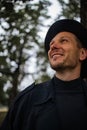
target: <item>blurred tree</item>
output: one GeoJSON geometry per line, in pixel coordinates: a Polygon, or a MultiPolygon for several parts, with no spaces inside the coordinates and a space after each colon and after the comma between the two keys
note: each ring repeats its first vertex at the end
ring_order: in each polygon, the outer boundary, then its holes
{"type": "Polygon", "coordinates": [[[61,12],[59,16],[58,14],[58,18],[61,18],[62,16],[67,18],[76,19],[78,20],[79,18],[81,22],[87,29],[87,0],[76,0],[78,1],[74,0],[67,0],[69,1],[62,0],[58,0],[59,4],[60,3],[62,10],[61,8],[61,12]]]}
{"type": "Polygon", "coordinates": [[[39,0],[39,1],[35,3],[28,0],[17,0],[13,1],[9,0],[8,1],[4,0],[1,0],[0,5],[0,29],[2,30],[0,33],[0,81],[0,102],[5,104],[6,100],[3,100],[7,98],[7,103],[10,104],[11,102],[17,94],[18,92],[18,88],[25,77],[25,76],[29,75],[29,74],[33,76],[35,73],[38,77],[38,71],[40,71],[43,73],[45,78],[45,70],[46,72],[44,61],[45,63],[45,59],[42,60],[41,57],[43,52],[42,49],[38,49],[40,48],[44,47],[43,46],[41,38],[38,34],[38,31],[39,33],[41,27],[44,26],[43,21],[45,19],[47,19],[51,17],[47,16],[47,8],[50,4],[51,3],[46,0],[42,1],[39,0]],[[35,68],[34,72],[31,72],[30,68],[29,70],[29,66],[32,66],[32,61],[34,57],[34,61],[37,58],[37,60],[35,63],[35,68]],[[39,65],[39,69],[36,69],[36,63],[37,63],[42,66],[40,67],[39,65]],[[37,57],[38,56],[37,53],[38,51],[40,55],[39,58],[39,60],[37,57]],[[43,68],[42,65],[42,64],[44,64],[43,68]],[[40,59],[40,64],[39,61],[40,59]],[[28,67],[27,65],[28,63],[28,67]]]}
{"type": "Polygon", "coordinates": [[[80,0],[81,5],[80,12],[81,21],[83,25],[87,28],[87,0],[80,0]]]}
{"type": "Polygon", "coordinates": [[[80,18],[80,0],[66,0],[68,1],[64,0],[58,0],[59,4],[60,3],[62,10],[61,8],[61,12],[59,16],[58,17],[58,18],[63,17],[74,19],[76,19],[80,18]]]}
{"type": "MultiPolygon", "coordinates": [[[[80,0],[81,5],[80,12],[81,23],[87,28],[87,0],[80,0]]],[[[85,79],[87,83],[87,76],[85,79]]]]}

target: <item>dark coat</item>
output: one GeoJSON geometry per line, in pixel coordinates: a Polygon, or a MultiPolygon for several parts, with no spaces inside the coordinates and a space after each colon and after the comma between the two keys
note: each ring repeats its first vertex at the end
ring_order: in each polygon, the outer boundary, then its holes
{"type": "MultiPolygon", "coordinates": [[[[35,126],[36,122],[37,122],[37,118],[39,119],[38,115],[39,115],[43,112],[45,115],[44,107],[47,107],[49,103],[50,105],[47,110],[48,112],[50,107],[54,107],[52,106],[54,105],[52,99],[53,101],[53,93],[52,89],[50,85],[50,81],[43,83],[37,85],[33,84],[27,88],[22,92],[19,94],[10,108],[8,113],[4,121],[0,130],[40,130],[42,129],[38,127],[40,126],[35,126]]],[[[44,127],[45,127],[44,125],[43,129],[43,130],[47,130],[44,127]]],[[[43,123],[46,124],[46,123],[47,122],[43,123]]]]}
{"type": "MultiPolygon", "coordinates": [[[[35,84],[35,83],[30,86],[20,93],[12,104],[6,117],[0,129],[1,130],[64,130],[64,128],[62,128],[61,117],[59,116],[60,114],[58,113],[55,101],[55,95],[53,89],[53,84],[52,80],[36,85],[35,84]]],[[[82,114],[84,121],[87,121],[87,107],[85,108],[79,108],[84,112],[82,114]],[[85,120],[84,117],[85,117],[86,117],[85,120]],[[83,109],[84,109],[84,111],[82,110],[83,109]]],[[[87,123],[82,122],[80,122],[80,124],[82,123],[82,128],[80,129],[77,125],[77,130],[79,129],[80,130],[87,130],[87,125],[83,126],[85,124],[87,124],[87,123]]],[[[79,124],[79,123],[77,119],[77,124],[79,124]]],[[[68,129],[71,130],[76,130],[74,129],[68,129]]],[[[83,103],[82,104],[84,107],[83,103]]],[[[63,107],[62,109],[64,109],[63,107]]],[[[79,120],[80,121],[80,118],[79,120]]],[[[72,124],[73,126],[73,123],[72,124]]],[[[80,126],[81,128],[81,125],[80,126]]]]}

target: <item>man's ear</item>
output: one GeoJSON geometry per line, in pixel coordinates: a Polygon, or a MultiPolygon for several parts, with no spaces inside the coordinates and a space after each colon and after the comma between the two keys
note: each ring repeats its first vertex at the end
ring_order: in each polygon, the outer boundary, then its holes
{"type": "Polygon", "coordinates": [[[87,49],[85,48],[81,48],[80,53],[80,60],[82,61],[86,59],[87,57],[87,49]]]}

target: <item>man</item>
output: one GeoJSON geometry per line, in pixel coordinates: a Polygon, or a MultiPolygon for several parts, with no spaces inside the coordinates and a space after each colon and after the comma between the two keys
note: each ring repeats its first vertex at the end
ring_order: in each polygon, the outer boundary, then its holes
{"type": "Polygon", "coordinates": [[[45,46],[46,52],[47,52],[51,67],[56,71],[55,76],[50,80],[46,82],[38,84],[33,84],[26,89],[17,96],[17,97],[10,108],[4,121],[3,122],[0,130],[66,130],[64,129],[71,130],[87,130],[87,86],[84,80],[82,79],[86,78],[87,74],[87,67],[86,69],[87,61],[87,30],[78,22],[74,20],[66,19],[62,19],[52,24],[47,33],[45,40],[45,46]]]}

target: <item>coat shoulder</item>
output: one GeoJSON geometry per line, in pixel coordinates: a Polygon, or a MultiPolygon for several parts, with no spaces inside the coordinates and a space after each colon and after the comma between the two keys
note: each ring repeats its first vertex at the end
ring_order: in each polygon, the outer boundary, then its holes
{"type": "Polygon", "coordinates": [[[19,92],[19,93],[16,97],[14,101],[14,103],[20,102],[23,101],[21,102],[28,100],[26,99],[30,100],[28,99],[32,97],[34,99],[39,95],[37,94],[42,95],[40,94],[46,91],[47,91],[48,86],[47,88],[48,85],[49,87],[49,82],[51,81],[45,81],[47,82],[38,83],[40,84],[35,84],[35,82],[23,90],[24,91],[19,92]],[[36,97],[36,95],[37,95],[37,96],[36,97]]]}

